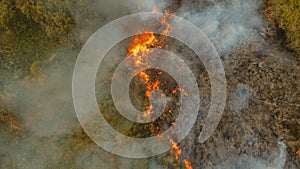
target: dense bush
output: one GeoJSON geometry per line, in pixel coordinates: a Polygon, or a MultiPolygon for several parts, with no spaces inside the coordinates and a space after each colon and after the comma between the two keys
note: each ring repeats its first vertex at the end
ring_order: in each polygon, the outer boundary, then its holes
{"type": "MultiPolygon", "coordinates": [[[[17,23],[24,19],[29,22],[33,22],[37,24],[44,31],[48,37],[52,38],[53,37],[58,38],[70,32],[75,25],[70,13],[63,3],[63,1],[55,0],[47,1],[29,0],[23,1],[25,0],[2,0],[0,7],[0,26],[9,29],[16,29],[17,23]]],[[[22,27],[17,27],[17,31],[22,31],[22,27]]]]}
{"type": "Polygon", "coordinates": [[[270,0],[268,1],[270,8],[270,14],[272,18],[274,18],[279,27],[285,31],[289,42],[288,43],[288,47],[293,50],[295,50],[300,56],[300,1],[298,0],[270,0]]]}
{"type": "MultiPolygon", "coordinates": [[[[42,63],[46,61],[54,55],[53,52],[63,48],[68,51],[75,51],[72,49],[80,49],[80,45],[82,41],[82,37],[79,32],[83,29],[97,29],[104,19],[97,8],[93,0],[0,0],[0,75],[1,79],[5,77],[17,77],[30,74],[30,65],[37,61],[42,63]]],[[[71,54],[64,51],[62,55],[65,57],[71,54]]],[[[85,33],[89,31],[81,31],[85,33]]]]}

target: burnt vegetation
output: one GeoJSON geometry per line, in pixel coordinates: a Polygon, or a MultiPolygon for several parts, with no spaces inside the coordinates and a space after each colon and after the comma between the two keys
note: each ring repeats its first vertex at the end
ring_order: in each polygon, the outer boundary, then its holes
{"type": "MultiPolygon", "coordinates": [[[[118,168],[117,157],[109,155],[94,144],[80,127],[75,119],[76,127],[63,134],[47,136],[40,136],[32,131],[26,124],[35,125],[39,119],[33,116],[26,120],[22,115],[25,107],[29,112],[37,109],[30,109],[33,105],[24,105],[26,99],[33,100],[28,103],[37,103],[40,99],[37,93],[41,93],[48,98],[54,96],[52,101],[62,109],[75,114],[68,104],[63,102],[65,98],[54,92],[59,88],[58,92],[70,91],[71,80],[65,77],[71,75],[75,60],[83,44],[93,32],[109,21],[96,7],[94,0],[0,0],[0,144],[8,144],[8,149],[0,149],[0,168],[30,168],[38,166],[38,168],[85,168],[85,165],[93,168],[93,164],[101,165],[109,163],[112,168],[118,168]],[[13,162],[16,154],[30,162],[37,156],[41,156],[42,164],[18,162],[13,162]],[[23,151],[33,151],[33,156],[24,155],[23,151]],[[70,80],[64,85],[56,81],[63,81],[70,80]],[[37,147],[26,145],[36,143],[37,147]],[[99,157],[104,160],[96,162],[99,157]],[[26,98],[22,100],[21,96],[26,98]]],[[[218,128],[212,138],[204,144],[197,144],[196,139],[203,124],[209,108],[210,94],[209,78],[201,61],[194,59],[194,54],[187,47],[171,38],[167,40],[171,52],[187,55],[186,61],[196,73],[202,100],[200,114],[191,133],[180,145],[185,152],[182,157],[187,157],[195,167],[200,166],[213,167],[229,160],[229,163],[238,159],[230,159],[231,154],[244,155],[266,158],[277,146],[278,137],[287,144],[287,161],[284,168],[300,167],[300,156],[296,154],[300,149],[300,99],[299,77],[300,67],[299,63],[300,49],[300,1],[296,0],[267,0],[259,13],[266,18],[265,22],[264,43],[242,44],[234,46],[230,52],[221,56],[225,69],[228,82],[228,100],[223,117],[218,128]],[[241,103],[246,96],[249,101],[241,103]],[[231,151],[226,151],[229,146],[231,151]]],[[[151,123],[145,124],[131,123],[118,113],[109,94],[99,102],[99,108],[108,122],[122,134],[132,137],[141,138],[156,135],[167,129],[173,124],[176,118],[176,100],[179,96],[168,91],[174,100],[159,119],[151,123]],[[174,114],[169,114],[169,108],[174,109],[174,114]]],[[[199,11],[208,9],[215,4],[210,1],[195,1],[177,0],[167,6],[172,11],[178,10],[183,3],[194,7],[199,11]]],[[[165,168],[185,168],[182,162],[175,159],[173,151],[161,155],[156,158],[165,168]]],[[[100,82],[105,84],[97,92],[107,93],[110,89],[108,85],[113,71],[113,67],[96,81],[96,87],[100,82]]],[[[145,87],[137,80],[131,83],[132,98],[145,92],[145,87]]],[[[147,98],[142,97],[133,101],[136,107],[144,107],[148,102],[147,98]]],[[[133,164],[147,168],[150,163],[146,161],[133,161],[133,164]]],[[[170,86],[176,87],[175,81],[165,74],[161,81],[172,82],[170,86]]],[[[149,74],[158,74],[154,70],[150,70],[149,74]]],[[[248,164],[236,164],[241,168],[248,164]]],[[[43,115],[43,107],[39,110],[43,115]]],[[[71,96],[66,98],[71,102],[71,96]]],[[[53,118],[46,115],[45,118],[53,118]]],[[[126,56],[126,51],[122,51],[126,56]]]]}

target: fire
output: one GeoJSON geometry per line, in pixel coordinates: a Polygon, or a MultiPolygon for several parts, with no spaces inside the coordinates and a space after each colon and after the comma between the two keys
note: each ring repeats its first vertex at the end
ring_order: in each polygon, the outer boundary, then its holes
{"type": "MultiPolygon", "coordinates": [[[[171,139],[170,138],[170,142],[172,145],[172,150],[175,151],[176,155],[175,153],[175,158],[178,160],[182,152],[181,148],[178,146],[178,144],[171,139]]],[[[186,168],[189,169],[193,169],[191,163],[191,162],[186,159],[183,160],[184,163],[186,168]]]]}
{"type": "Polygon", "coordinates": [[[176,155],[176,159],[178,160],[180,156],[182,151],[181,150],[181,149],[176,142],[175,142],[171,139],[170,138],[170,142],[172,145],[172,150],[175,151],[176,155]]]}
{"type": "Polygon", "coordinates": [[[296,153],[296,155],[300,156],[300,151],[299,149],[296,153]]]}
{"type": "MultiPolygon", "coordinates": [[[[128,50],[127,57],[133,57],[133,66],[136,67],[149,67],[147,61],[148,54],[150,54],[151,50],[147,50],[150,48],[154,46],[159,42],[157,38],[155,36],[153,32],[145,32],[145,33],[138,35],[135,36],[128,50]]],[[[160,83],[157,79],[155,82],[151,82],[151,78],[149,74],[144,70],[140,71],[137,75],[139,78],[143,80],[146,85],[146,90],[145,94],[147,98],[150,98],[151,92],[156,89],[159,89],[159,85],[160,83]]],[[[144,116],[149,119],[153,113],[152,112],[152,105],[150,105],[146,107],[146,111],[144,112],[144,116]]]]}
{"type": "MultiPolygon", "coordinates": [[[[162,31],[162,35],[158,37],[152,32],[145,32],[134,37],[132,42],[128,49],[127,57],[133,57],[133,68],[150,68],[149,64],[147,63],[147,59],[148,55],[153,51],[148,48],[162,48],[162,44],[166,39],[172,30],[171,26],[168,22],[168,19],[174,15],[170,11],[166,10],[164,12],[165,15],[161,18],[160,23],[164,28],[162,31]]],[[[159,89],[162,82],[157,78],[153,79],[148,72],[144,70],[137,73],[137,76],[146,84],[146,88],[145,95],[149,100],[152,91],[159,89]]],[[[175,158],[178,160],[180,157],[182,151],[178,144],[171,139],[169,141],[172,146],[172,150],[176,152],[175,158]]],[[[150,105],[146,106],[146,111],[142,114],[149,119],[153,113],[152,111],[153,107],[150,103],[150,105]]],[[[187,92],[177,87],[170,92],[174,94],[177,92],[182,92],[186,96],[188,96],[187,92]]],[[[184,163],[187,169],[192,169],[191,163],[188,160],[184,159],[184,163]]],[[[153,13],[159,12],[156,6],[153,9],[153,13]]],[[[164,73],[161,71],[157,71],[157,77],[164,73]]],[[[169,108],[168,113],[172,114],[173,110],[169,108]]],[[[157,136],[160,138],[163,136],[159,135],[157,136]]]]}
{"type": "Polygon", "coordinates": [[[174,94],[178,92],[180,92],[184,94],[184,96],[189,96],[189,95],[184,89],[177,87],[173,89],[172,89],[171,93],[174,94]]]}
{"type": "Polygon", "coordinates": [[[185,159],[183,160],[185,165],[187,169],[192,169],[192,165],[191,164],[188,160],[185,159]]]}
{"type": "MultiPolygon", "coordinates": [[[[142,71],[138,73],[138,76],[144,80],[146,84],[147,83],[150,81],[150,76],[145,72],[147,71],[142,71]]],[[[138,61],[138,63],[139,63],[139,62],[138,61]]]]}
{"type": "MultiPolygon", "coordinates": [[[[165,41],[165,37],[170,34],[171,28],[170,24],[168,24],[167,20],[170,14],[170,12],[166,10],[164,15],[161,20],[160,23],[166,27],[163,31],[162,35],[165,35],[163,39],[161,35],[158,39],[153,32],[146,32],[135,36],[128,50],[127,57],[133,57],[134,62],[133,65],[135,67],[149,67],[147,62],[147,58],[151,51],[152,50],[147,50],[152,47],[162,48],[163,47],[158,44],[165,41]]],[[[161,82],[157,79],[153,82],[151,82],[151,79],[149,74],[148,74],[145,70],[138,73],[138,77],[143,80],[146,85],[146,89],[145,96],[150,99],[151,92],[154,90],[159,89],[161,82]]],[[[150,118],[152,113],[152,107],[151,105],[146,107],[146,112],[145,110],[144,115],[146,118],[150,118]]],[[[154,7],[153,12],[158,12],[158,8],[154,7]]],[[[159,70],[158,75],[162,75],[163,73],[164,72],[160,71],[159,70]]]]}
{"type": "Polygon", "coordinates": [[[158,39],[155,36],[153,32],[145,32],[145,33],[138,35],[135,36],[133,41],[132,42],[131,46],[128,51],[128,55],[126,56],[134,55],[135,58],[136,56],[139,62],[141,58],[142,60],[142,56],[139,56],[139,53],[142,52],[146,51],[149,48],[153,46],[158,43],[158,39]]]}
{"type": "Polygon", "coordinates": [[[272,20],[272,17],[270,13],[272,9],[270,6],[269,2],[270,3],[269,1],[271,0],[267,0],[265,9],[264,10],[265,15],[267,20],[270,21],[272,20]]]}
{"type": "Polygon", "coordinates": [[[159,11],[159,10],[155,5],[152,10],[153,13],[158,13],[159,11]]]}
{"type": "Polygon", "coordinates": [[[146,107],[146,111],[144,113],[144,117],[149,118],[150,118],[152,114],[152,110],[153,106],[151,104],[147,106],[146,107]]]}
{"type": "Polygon", "coordinates": [[[166,10],[165,10],[164,14],[165,12],[165,14],[163,18],[161,19],[160,23],[163,25],[165,25],[165,29],[164,29],[162,34],[165,36],[161,36],[161,40],[164,41],[166,37],[170,34],[172,30],[171,26],[168,22],[168,20],[169,16],[173,16],[175,14],[171,14],[170,11],[166,10]]]}

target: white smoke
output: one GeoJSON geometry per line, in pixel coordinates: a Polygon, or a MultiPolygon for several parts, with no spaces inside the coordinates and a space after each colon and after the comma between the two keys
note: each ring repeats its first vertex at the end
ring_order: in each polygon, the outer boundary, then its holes
{"type": "MultiPolygon", "coordinates": [[[[71,82],[72,72],[66,71],[64,65],[59,68],[52,68],[44,70],[47,74],[45,82],[41,84],[40,83],[32,84],[28,87],[22,85],[15,81],[12,89],[17,96],[18,108],[15,113],[20,116],[22,124],[28,132],[26,137],[17,140],[5,131],[0,131],[0,137],[6,139],[0,139],[1,145],[6,145],[0,147],[0,168],[52,168],[54,163],[61,157],[64,147],[58,144],[54,141],[48,141],[46,145],[42,138],[55,138],[71,132],[79,126],[72,106],[71,89],[71,82]]],[[[210,0],[212,6],[204,9],[199,10],[184,2],[176,13],[177,15],[189,20],[204,31],[220,52],[227,52],[233,47],[257,34],[256,28],[261,25],[261,18],[257,10],[261,4],[261,1],[254,1],[236,0],[221,2],[210,0]]],[[[136,160],[120,158],[110,154],[101,149],[96,151],[97,148],[92,146],[92,148],[76,152],[75,157],[76,168],[121,168],[123,169],[148,167],[152,169],[157,169],[161,168],[160,164],[154,160],[136,160]]],[[[101,25],[125,15],[138,12],[152,11],[155,5],[160,11],[170,5],[171,1],[155,0],[140,1],[138,0],[113,0],[109,1],[105,0],[101,0],[94,3],[94,12],[104,16],[105,20],[101,25]]],[[[266,160],[245,155],[232,159],[212,168],[233,168],[237,161],[242,161],[249,164],[250,168],[271,169],[282,169],[286,161],[286,146],[283,142],[279,142],[279,152],[275,152],[266,160]]],[[[86,35],[82,38],[83,42],[94,32],[91,28],[85,28],[83,23],[82,28],[79,32],[86,35]]],[[[248,106],[247,97],[243,103],[237,106],[237,112],[241,107],[248,106]]],[[[81,15],[78,11],[77,15],[81,15]]]]}
{"type": "Polygon", "coordinates": [[[243,1],[245,0],[218,1],[210,0],[212,1],[208,1],[213,4],[212,7],[207,8],[203,9],[196,9],[185,4],[180,8],[177,14],[178,15],[190,21],[202,30],[214,44],[219,52],[227,52],[233,47],[241,42],[246,40],[250,38],[258,33],[256,29],[260,27],[262,22],[262,16],[257,12],[262,2],[260,1],[243,1]]]}
{"type": "Polygon", "coordinates": [[[44,76],[43,82],[39,82],[34,80],[30,81],[19,81],[14,83],[12,90],[16,96],[15,98],[18,105],[17,109],[15,109],[15,113],[20,117],[21,117],[23,125],[33,134],[42,137],[49,137],[62,135],[70,132],[78,125],[77,121],[76,116],[73,111],[73,107],[71,93],[71,73],[66,71],[62,68],[56,68],[54,69],[50,68],[49,70],[45,69],[48,72],[44,76]],[[28,83],[28,86],[23,84],[28,83]]]}
{"type": "Polygon", "coordinates": [[[210,167],[208,168],[216,169],[220,169],[224,168],[229,169],[284,169],[284,167],[286,160],[286,154],[287,156],[286,150],[286,146],[283,141],[278,141],[278,145],[279,147],[277,151],[275,151],[266,158],[251,157],[251,156],[245,154],[237,157],[233,155],[233,157],[226,161],[216,166],[210,167]]]}
{"type": "Polygon", "coordinates": [[[283,141],[279,141],[278,143],[279,147],[279,154],[277,166],[278,169],[283,169],[286,161],[287,152],[286,151],[286,146],[284,142],[283,141]]]}

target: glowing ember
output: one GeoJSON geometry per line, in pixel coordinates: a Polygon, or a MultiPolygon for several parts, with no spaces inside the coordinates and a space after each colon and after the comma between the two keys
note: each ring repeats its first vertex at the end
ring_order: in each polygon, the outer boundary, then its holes
{"type": "Polygon", "coordinates": [[[273,20],[272,19],[270,12],[272,8],[271,8],[269,4],[269,0],[267,0],[265,9],[264,10],[265,15],[267,20],[269,21],[273,20]]]}
{"type": "Polygon", "coordinates": [[[177,87],[171,91],[172,94],[176,94],[174,93],[180,92],[184,94],[184,96],[189,96],[189,95],[184,89],[177,87]]]}

